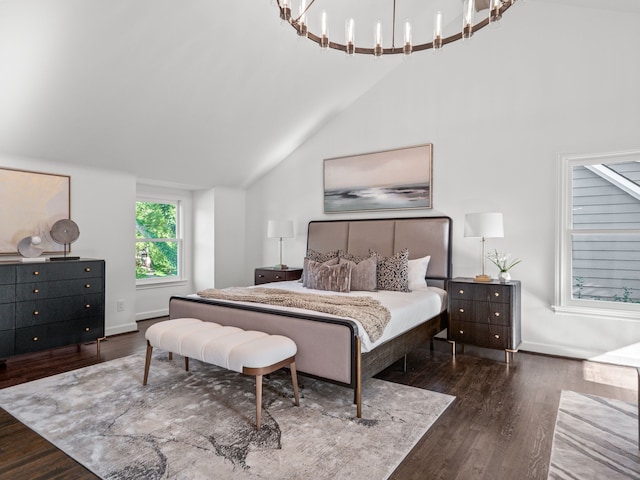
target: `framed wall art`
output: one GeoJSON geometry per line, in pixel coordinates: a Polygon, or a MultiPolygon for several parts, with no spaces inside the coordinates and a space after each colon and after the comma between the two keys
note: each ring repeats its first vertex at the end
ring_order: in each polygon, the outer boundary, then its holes
{"type": "Polygon", "coordinates": [[[36,235],[42,238],[44,253],[62,252],[64,247],[53,242],[50,237],[49,232],[53,224],[58,220],[70,218],[70,177],[68,176],[4,168],[0,168],[0,226],[0,254],[9,255],[18,253],[17,246],[21,239],[28,236],[36,235]]]}
{"type": "Polygon", "coordinates": [[[324,159],[324,213],[410,209],[425,209],[432,208],[432,160],[433,144],[427,144],[411,147],[329,159],[324,159]]]}

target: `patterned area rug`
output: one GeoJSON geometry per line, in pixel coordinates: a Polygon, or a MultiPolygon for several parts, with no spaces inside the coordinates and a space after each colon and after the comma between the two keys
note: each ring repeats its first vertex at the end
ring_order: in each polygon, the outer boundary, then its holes
{"type": "Polygon", "coordinates": [[[638,417],[637,405],[616,400],[568,391],[562,391],[554,434],[550,466],[548,478],[553,480],[624,479],[640,479],[640,451],[638,447],[638,417]]]}
{"type": "Polygon", "coordinates": [[[374,379],[365,382],[363,396],[363,419],[356,419],[352,390],[300,376],[300,407],[294,406],[290,375],[285,371],[276,372],[264,380],[262,430],[255,430],[255,379],[195,361],[190,361],[190,372],[184,372],[182,356],[169,361],[166,354],[159,351],[152,361],[148,385],[141,386],[145,359],[139,356],[131,356],[0,390],[0,406],[103,479],[298,479],[332,479],[363,478],[370,480],[387,478],[455,397],[374,379]]]}

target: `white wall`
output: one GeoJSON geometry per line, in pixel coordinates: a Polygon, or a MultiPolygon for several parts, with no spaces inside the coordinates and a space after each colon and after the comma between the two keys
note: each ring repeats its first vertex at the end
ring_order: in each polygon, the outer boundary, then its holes
{"type": "MultiPolygon", "coordinates": [[[[295,218],[297,236],[285,245],[285,264],[301,265],[305,249],[307,222],[314,219],[352,217],[357,215],[324,215],[322,200],[322,162],[326,158],[426,143],[434,143],[433,210],[368,213],[359,217],[446,215],[454,218],[454,276],[472,276],[479,272],[479,240],[464,238],[462,228],[465,212],[502,210],[505,220],[505,238],[490,240],[489,246],[524,259],[511,273],[523,283],[522,309],[523,349],[553,354],[586,357],[640,340],[640,322],[553,314],[550,307],[554,300],[556,187],[556,165],[560,153],[606,152],[640,147],[640,66],[636,47],[640,44],[639,15],[584,8],[563,7],[547,3],[519,2],[505,17],[499,29],[481,31],[469,42],[447,45],[440,54],[417,53],[315,135],[274,170],[251,186],[247,193],[247,260],[249,267],[267,264],[277,256],[277,244],[266,240],[265,227],[268,218],[295,218]]],[[[340,72],[331,72],[337,80],[340,72]]]]}
{"type": "Polygon", "coordinates": [[[5,155],[0,155],[0,167],[29,170],[71,176],[71,219],[78,224],[80,232],[79,238],[72,246],[72,255],[87,258],[104,259],[106,264],[106,334],[111,335],[137,329],[134,318],[135,309],[135,265],[132,260],[135,256],[135,248],[131,239],[135,230],[135,178],[127,173],[77,167],[53,162],[5,155]],[[125,311],[117,312],[116,303],[119,299],[125,301],[125,311]],[[132,232],[130,237],[122,232],[132,232]]]}

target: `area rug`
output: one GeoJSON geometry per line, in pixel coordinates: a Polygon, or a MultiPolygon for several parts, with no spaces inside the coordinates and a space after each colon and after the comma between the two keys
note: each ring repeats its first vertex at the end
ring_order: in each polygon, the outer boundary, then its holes
{"type": "Polygon", "coordinates": [[[569,391],[562,391],[554,434],[548,478],[553,480],[626,479],[640,479],[640,451],[638,447],[638,417],[637,405],[616,400],[569,391]]]}
{"type": "Polygon", "coordinates": [[[255,429],[255,379],[192,360],[189,373],[184,371],[182,357],[169,361],[166,353],[158,352],[152,361],[148,385],[142,386],[144,359],[140,356],[127,357],[0,390],[0,406],[100,477],[106,479],[361,479],[374,480],[388,477],[415,444],[453,400],[451,396],[374,379],[365,382],[363,390],[363,419],[356,419],[352,390],[300,376],[300,407],[295,407],[289,371],[276,372],[264,380],[262,429],[255,429]]]}

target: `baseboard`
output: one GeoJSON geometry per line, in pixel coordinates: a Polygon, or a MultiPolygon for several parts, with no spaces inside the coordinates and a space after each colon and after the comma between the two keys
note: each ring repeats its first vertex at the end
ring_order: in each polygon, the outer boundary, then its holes
{"type": "Polygon", "coordinates": [[[532,342],[522,342],[519,348],[519,351],[528,352],[563,357],[582,359],[588,359],[602,355],[602,354],[606,352],[584,349],[566,345],[547,344],[532,342]]]}
{"type": "Polygon", "coordinates": [[[153,311],[149,311],[137,313],[135,317],[136,321],[144,320],[161,317],[169,315],[169,309],[167,308],[165,309],[161,309],[153,311]]]}
{"type": "Polygon", "coordinates": [[[105,327],[105,336],[110,336],[125,333],[134,332],[138,330],[136,323],[126,323],[128,324],[119,325],[112,327],[105,327]]]}

